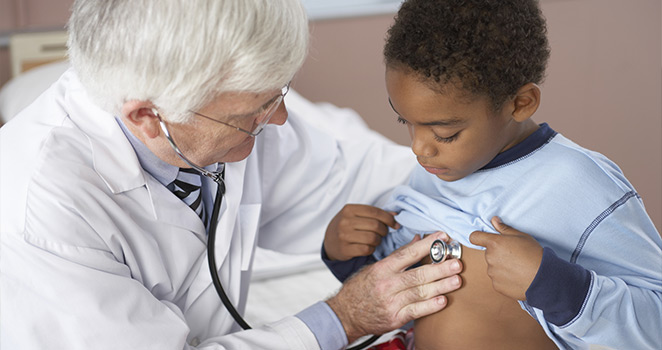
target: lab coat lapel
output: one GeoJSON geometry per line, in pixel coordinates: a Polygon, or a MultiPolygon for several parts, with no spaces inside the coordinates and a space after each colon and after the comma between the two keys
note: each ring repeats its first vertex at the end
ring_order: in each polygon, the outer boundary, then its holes
{"type": "Polygon", "coordinates": [[[152,200],[152,205],[155,217],[157,221],[161,222],[188,230],[194,233],[202,242],[206,242],[206,230],[203,223],[194,211],[183,201],[178,198],[169,190],[165,187],[152,176],[146,175],[146,184],[152,200]]]}
{"type": "Polygon", "coordinates": [[[226,164],[225,179],[226,177],[226,192],[224,197],[216,233],[216,259],[219,263],[224,261],[230,250],[231,246],[234,247],[239,241],[233,241],[233,237],[238,234],[241,234],[240,227],[235,227],[238,223],[238,217],[243,191],[246,166],[246,161],[240,161],[242,162],[226,164]]]}
{"type": "MultiPolygon", "coordinates": [[[[238,295],[240,288],[240,269],[232,268],[240,263],[242,246],[241,239],[242,231],[238,222],[243,192],[246,161],[226,164],[225,176],[226,180],[226,191],[220,211],[215,240],[215,260],[219,271],[219,275],[229,297],[234,300],[238,295]],[[238,261],[228,261],[229,258],[238,261]],[[232,249],[233,254],[228,256],[232,249]]],[[[195,302],[204,291],[209,290],[214,293],[207,259],[204,259],[196,277],[189,289],[188,307],[195,302]]],[[[258,217],[253,218],[256,222],[258,217]]],[[[215,194],[216,188],[212,190],[215,194]]]]}

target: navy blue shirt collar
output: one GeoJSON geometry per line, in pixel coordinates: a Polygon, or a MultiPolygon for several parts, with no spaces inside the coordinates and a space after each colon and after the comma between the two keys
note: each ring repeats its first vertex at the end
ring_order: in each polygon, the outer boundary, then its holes
{"type": "Polygon", "coordinates": [[[558,133],[546,124],[548,123],[542,123],[537,130],[515,146],[499,154],[486,165],[479,170],[483,170],[496,168],[509,163],[515,161],[532,153],[546,144],[558,133]]]}

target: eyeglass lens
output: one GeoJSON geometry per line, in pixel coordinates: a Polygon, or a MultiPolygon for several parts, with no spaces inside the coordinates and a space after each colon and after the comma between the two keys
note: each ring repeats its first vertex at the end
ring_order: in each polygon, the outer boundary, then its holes
{"type": "Polygon", "coordinates": [[[250,133],[256,137],[262,130],[273,116],[280,105],[285,96],[289,91],[289,82],[282,90],[281,95],[276,98],[269,107],[267,111],[261,116],[256,119],[257,127],[250,133]]]}

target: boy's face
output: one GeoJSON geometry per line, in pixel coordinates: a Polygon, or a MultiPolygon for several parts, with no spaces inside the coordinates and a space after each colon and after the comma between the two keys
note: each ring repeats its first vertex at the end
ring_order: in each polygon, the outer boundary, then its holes
{"type": "Polygon", "coordinates": [[[428,171],[444,181],[455,181],[469,175],[487,164],[498,154],[521,141],[521,125],[512,118],[513,103],[506,102],[501,110],[495,113],[490,107],[489,100],[485,97],[475,97],[471,99],[449,86],[443,95],[433,90],[421,80],[417,74],[398,69],[386,68],[386,86],[392,107],[399,117],[399,121],[407,125],[412,142],[411,147],[421,165],[428,171]]]}

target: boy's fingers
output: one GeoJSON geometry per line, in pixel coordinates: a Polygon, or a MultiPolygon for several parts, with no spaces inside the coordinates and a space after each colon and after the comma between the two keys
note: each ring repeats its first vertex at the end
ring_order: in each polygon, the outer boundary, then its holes
{"type": "Polygon", "coordinates": [[[365,245],[376,246],[380,244],[382,237],[380,234],[370,231],[365,231],[363,232],[356,232],[360,234],[353,235],[350,243],[355,244],[361,244],[365,245]]]}
{"type": "Polygon", "coordinates": [[[381,236],[385,236],[388,232],[388,227],[382,222],[378,220],[374,219],[370,219],[363,217],[359,217],[352,220],[348,222],[352,229],[358,233],[361,232],[368,232],[377,234],[381,236]]]}
{"type": "Polygon", "coordinates": [[[503,235],[511,235],[522,236],[526,235],[526,234],[511,227],[503,223],[501,219],[497,216],[494,216],[491,220],[491,222],[494,227],[497,231],[498,232],[503,235]]]}
{"type": "Polygon", "coordinates": [[[395,222],[395,217],[398,213],[397,212],[389,211],[388,213],[393,216],[395,224],[394,226],[390,226],[395,229],[399,229],[401,226],[396,220],[395,222]]]}
{"type": "Polygon", "coordinates": [[[496,238],[495,234],[479,231],[475,231],[470,235],[469,239],[471,243],[480,246],[485,247],[487,246],[489,242],[496,238]]]}
{"type": "Polygon", "coordinates": [[[397,229],[399,225],[395,220],[394,213],[388,212],[376,207],[365,205],[361,205],[359,210],[356,211],[356,216],[375,219],[381,222],[387,226],[397,229]]]}

